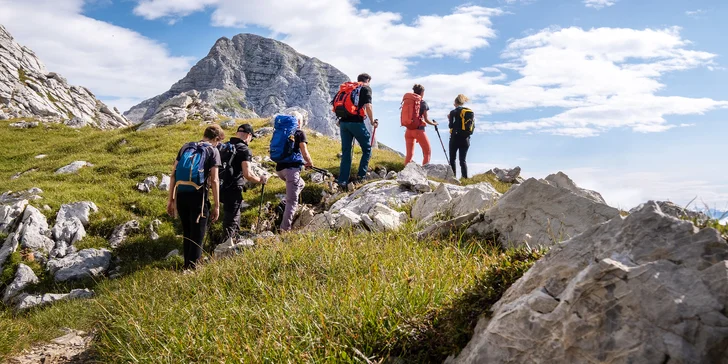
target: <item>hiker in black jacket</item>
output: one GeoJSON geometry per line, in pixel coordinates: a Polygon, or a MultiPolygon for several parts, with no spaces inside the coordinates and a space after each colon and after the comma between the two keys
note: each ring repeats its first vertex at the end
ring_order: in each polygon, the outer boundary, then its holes
{"type": "Polygon", "coordinates": [[[470,146],[470,137],[473,131],[474,125],[474,116],[472,111],[462,106],[470,100],[463,94],[459,94],[454,101],[454,105],[455,109],[450,112],[448,116],[450,132],[451,132],[449,144],[450,158],[449,162],[455,177],[457,177],[456,168],[456,154],[458,154],[462,178],[468,178],[468,174],[466,160],[468,150],[470,146]]]}

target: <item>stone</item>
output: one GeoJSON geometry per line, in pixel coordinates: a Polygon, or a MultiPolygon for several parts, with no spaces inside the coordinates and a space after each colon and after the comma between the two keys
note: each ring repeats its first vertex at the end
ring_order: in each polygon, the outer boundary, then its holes
{"type": "Polygon", "coordinates": [[[254,134],[256,138],[259,138],[267,136],[272,135],[274,131],[274,127],[264,127],[256,129],[254,134]]]}
{"type": "Polygon", "coordinates": [[[12,298],[13,298],[19,294],[28,286],[39,282],[39,280],[31,268],[24,264],[20,263],[17,268],[14,279],[7,287],[3,296],[3,302],[6,304],[10,304],[12,298]]]}
{"type": "Polygon", "coordinates": [[[159,179],[155,176],[151,176],[146,178],[145,178],[143,182],[137,184],[137,189],[142,192],[147,193],[155,189],[157,186],[159,179]]]}
{"type": "Polygon", "coordinates": [[[213,254],[215,258],[222,258],[232,256],[239,254],[246,248],[254,246],[254,243],[252,239],[244,239],[234,240],[232,237],[223,243],[218,245],[214,250],[213,254]]]}
{"type": "Polygon", "coordinates": [[[483,220],[468,229],[468,233],[486,235],[497,233],[499,243],[504,247],[517,247],[525,245],[535,247],[539,245],[548,247],[584,232],[590,227],[607,221],[620,216],[619,210],[603,204],[597,203],[590,199],[577,195],[566,189],[556,187],[532,178],[505,193],[493,207],[485,212],[483,220]]]}
{"type": "Polygon", "coordinates": [[[111,259],[111,252],[105,249],[85,249],[61,259],[53,259],[48,262],[47,267],[50,274],[54,275],[55,280],[60,282],[101,276],[109,267],[111,259]]]}
{"type": "Polygon", "coordinates": [[[405,212],[401,212],[394,210],[383,204],[378,203],[370,210],[369,215],[361,215],[364,216],[369,216],[371,219],[371,223],[367,225],[375,231],[390,231],[398,229],[401,225],[405,223],[407,219],[407,215],[405,212]]]}
{"type": "Polygon", "coordinates": [[[14,128],[25,129],[34,128],[39,126],[39,122],[30,122],[20,121],[22,122],[17,122],[8,124],[10,128],[11,127],[14,128]]]}
{"type": "Polygon", "coordinates": [[[562,172],[557,172],[559,173],[549,175],[545,179],[546,182],[556,187],[563,188],[568,190],[578,195],[589,199],[595,202],[607,205],[606,202],[602,196],[598,192],[581,188],[576,185],[566,174],[562,172]]]}
{"type": "Polygon", "coordinates": [[[321,173],[317,172],[310,174],[310,180],[312,183],[319,184],[323,184],[325,181],[325,176],[321,173]]]}
{"type": "Polygon", "coordinates": [[[426,193],[417,198],[412,208],[411,214],[413,219],[418,220],[422,220],[427,216],[434,213],[444,212],[450,204],[452,198],[449,191],[444,183],[438,186],[434,192],[426,193]]]}
{"type": "Polygon", "coordinates": [[[94,297],[95,293],[88,289],[73,289],[69,294],[54,294],[48,293],[41,295],[34,295],[22,294],[15,300],[16,304],[15,309],[17,311],[23,311],[35,307],[48,305],[62,300],[85,299],[89,299],[94,297]]]}
{"type": "Polygon", "coordinates": [[[395,181],[376,181],[363,186],[353,193],[339,199],[328,209],[332,213],[338,213],[341,209],[345,208],[359,215],[368,213],[377,203],[381,203],[391,208],[397,208],[414,200],[419,194],[403,187],[395,181]]]}
{"type": "Polygon", "coordinates": [[[431,223],[425,228],[415,234],[416,239],[421,240],[430,237],[435,237],[444,235],[454,231],[457,229],[464,228],[479,220],[480,216],[479,212],[473,212],[466,215],[459,216],[453,219],[445,221],[439,221],[431,223]]]}
{"type": "Polygon", "coordinates": [[[112,249],[115,249],[122,245],[126,239],[128,234],[133,231],[138,231],[140,228],[140,223],[136,220],[131,220],[123,224],[116,226],[113,231],[110,238],[108,239],[109,245],[112,249]]]}
{"type": "Polygon", "coordinates": [[[327,211],[320,214],[315,215],[312,220],[310,224],[306,228],[306,230],[316,231],[319,230],[325,230],[332,229],[336,221],[332,214],[327,211]]]}
{"type": "Polygon", "coordinates": [[[159,183],[158,188],[163,191],[169,191],[171,179],[170,175],[162,174],[161,182],[159,183]]]}
{"type": "Polygon", "coordinates": [[[492,308],[492,314],[480,319],[475,334],[462,352],[446,361],[451,364],[478,363],[725,363],[728,352],[728,301],[728,244],[714,228],[699,230],[690,222],[665,215],[654,202],[649,202],[626,218],[615,218],[606,223],[593,226],[581,234],[555,247],[507,290],[503,296],[492,308]]]}
{"type": "Polygon", "coordinates": [[[150,235],[150,240],[154,241],[160,238],[157,231],[160,225],[161,225],[161,221],[157,219],[155,219],[148,225],[147,229],[150,235]]]}
{"type": "Polygon", "coordinates": [[[360,215],[357,214],[348,209],[345,208],[338,211],[339,215],[334,226],[337,229],[341,229],[354,227],[359,226],[362,222],[360,215]]]}
{"type": "Polygon", "coordinates": [[[10,230],[14,228],[14,226],[17,221],[22,215],[25,209],[28,204],[28,200],[23,199],[8,205],[0,205],[0,234],[6,234],[10,233],[10,230]]]}
{"type": "Polygon", "coordinates": [[[398,173],[397,182],[404,187],[419,193],[430,192],[431,188],[428,182],[426,171],[419,165],[417,163],[411,162],[400,172],[398,173]]]}
{"type": "Polygon", "coordinates": [[[175,249],[171,251],[164,257],[164,260],[167,260],[174,257],[178,257],[181,256],[179,250],[177,249],[175,249]]]}
{"type": "MultiPolygon", "coordinates": [[[[6,118],[33,118],[43,122],[64,123],[74,126],[87,125],[102,129],[111,129],[129,126],[130,122],[119,113],[100,101],[86,88],[68,85],[67,80],[55,73],[48,71],[32,50],[18,44],[4,27],[0,26],[0,110],[8,110],[8,113],[0,112],[6,118]]],[[[16,127],[36,127],[40,125],[39,121],[24,122],[10,124],[16,127]]]]}
{"type": "Polygon", "coordinates": [[[49,238],[50,232],[46,218],[39,210],[29,204],[25,210],[20,224],[16,232],[21,248],[29,249],[34,252],[42,252],[46,255],[54,248],[55,242],[49,238]]]}
{"type": "Polygon", "coordinates": [[[494,168],[486,172],[486,174],[491,174],[495,175],[497,179],[501,182],[508,183],[519,183],[519,176],[522,169],[518,166],[512,169],[506,169],[494,168]]]}
{"type": "Polygon", "coordinates": [[[41,154],[34,157],[36,159],[43,159],[47,157],[47,155],[43,154],[41,154]]]}
{"type": "Polygon", "coordinates": [[[429,164],[422,166],[426,173],[427,178],[434,179],[453,184],[460,184],[459,180],[456,179],[451,167],[446,164],[429,164]]]}
{"type": "Polygon", "coordinates": [[[98,207],[92,202],[88,201],[83,201],[74,203],[62,205],[59,210],[56,217],[56,222],[68,219],[75,218],[79,219],[84,226],[88,226],[89,222],[90,222],[89,218],[90,214],[98,211],[98,207]]]}
{"type": "Polygon", "coordinates": [[[85,167],[93,167],[93,164],[83,161],[75,161],[70,164],[60,168],[56,170],[55,174],[72,174],[77,173],[81,169],[85,167]]]}
{"type": "Polygon", "coordinates": [[[235,128],[236,124],[237,123],[233,120],[231,119],[227,119],[220,122],[220,126],[225,129],[231,129],[235,128]]]}
{"type": "Polygon", "coordinates": [[[7,237],[3,243],[2,247],[0,247],[0,272],[2,269],[4,264],[8,257],[18,249],[19,245],[19,235],[16,233],[11,233],[7,237]]]}
{"type": "Polygon", "coordinates": [[[389,171],[386,176],[385,179],[388,180],[392,180],[397,179],[398,175],[398,173],[394,171],[389,171]]]}
{"type": "Polygon", "coordinates": [[[451,216],[460,216],[475,212],[481,212],[493,206],[502,195],[491,186],[491,184],[483,184],[475,185],[464,194],[453,199],[451,203],[451,207],[450,212],[451,216]]]}
{"type": "MultiPolygon", "coordinates": [[[[308,128],[333,137],[339,133],[336,120],[329,103],[337,93],[339,85],[349,80],[346,75],[332,66],[317,59],[300,54],[291,47],[279,41],[251,34],[240,34],[231,38],[219,38],[206,57],[196,64],[183,79],[171,86],[170,90],[131,108],[124,115],[136,123],[163,125],[153,120],[157,119],[178,120],[181,115],[176,116],[163,106],[169,100],[191,90],[199,90],[197,98],[209,106],[202,108],[229,118],[244,119],[273,116],[278,113],[290,111],[290,107],[298,107],[295,111],[305,110],[308,115],[308,128]]],[[[195,107],[194,96],[193,101],[187,110],[195,107]]]]}
{"type": "Polygon", "coordinates": [[[86,235],[85,227],[78,217],[73,216],[69,218],[58,219],[51,231],[52,238],[56,241],[57,244],[62,242],[69,246],[74,244],[74,243],[83,239],[86,235]]]}
{"type": "Polygon", "coordinates": [[[292,229],[299,229],[308,227],[312,223],[315,216],[315,212],[310,208],[306,206],[302,206],[299,210],[298,215],[295,220],[292,226],[292,229]]]}
{"type": "MultiPolygon", "coordinates": [[[[698,223],[702,223],[710,220],[710,217],[706,214],[702,212],[694,211],[684,208],[672,202],[668,201],[657,201],[656,203],[664,214],[680,219],[687,219],[691,221],[697,221],[698,223]]],[[[644,203],[630,210],[630,213],[641,210],[644,206],[644,203]]]]}

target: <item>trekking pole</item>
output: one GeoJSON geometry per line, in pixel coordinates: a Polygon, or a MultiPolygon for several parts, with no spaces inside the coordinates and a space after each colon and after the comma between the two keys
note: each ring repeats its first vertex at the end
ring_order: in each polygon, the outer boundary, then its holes
{"type": "Polygon", "coordinates": [[[327,176],[331,176],[332,174],[328,170],[321,168],[316,167],[314,166],[309,167],[314,171],[325,175],[327,176]]]}
{"type": "Polygon", "coordinates": [[[259,234],[260,230],[260,217],[263,205],[264,192],[265,188],[265,184],[262,184],[261,197],[259,209],[256,224],[256,235],[259,234]]]}
{"type": "Polygon", "coordinates": [[[447,163],[449,165],[451,164],[446,150],[444,146],[444,144],[441,138],[437,125],[434,126],[434,127],[442,146],[443,150],[444,153],[446,157],[447,163]]]}

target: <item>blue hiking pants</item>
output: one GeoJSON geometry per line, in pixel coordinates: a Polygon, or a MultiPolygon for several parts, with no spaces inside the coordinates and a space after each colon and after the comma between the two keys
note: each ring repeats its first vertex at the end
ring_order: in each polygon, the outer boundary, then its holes
{"type": "Polygon", "coordinates": [[[351,169],[352,143],[355,138],[362,149],[362,156],[359,164],[358,173],[359,178],[365,177],[368,170],[368,165],[371,155],[370,134],[363,122],[340,122],[340,131],[342,147],[342,155],[340,167],[340,174],[338,180],[339,184],[344,184],[348,183],[351,169]]]}

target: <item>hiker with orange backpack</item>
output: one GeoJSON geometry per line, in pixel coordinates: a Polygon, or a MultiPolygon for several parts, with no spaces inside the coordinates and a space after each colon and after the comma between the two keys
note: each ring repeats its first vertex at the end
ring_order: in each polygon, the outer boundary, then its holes
{"type": "Polygon", "coordinates": [[[345,190],[350,186],[349,181],[352,159],[353,140],[356,139],[362,150],[362,156],[360,160],[356,182],[362,181],[366,175],[371,154],[370,134],[365,125],[366,118],[375,129],[378,125],[378,120],[373,118],[372,99],[372,91],[370,87],[371,76],[363,72],[357,78],[357,82],[346,82],[340,85],[339,91],[332,101],[333,111],[339,120],[342,149],[342,154],[340,166],[340,173],[338,179],[338,185],[345,190]]]}
{"type": "Polygon", "coordinates": [[[429,119],[428,114],[429,107],[423,99],[425,88],[419,84],[413,85],[413,92],[405,94],[402,101],[401,120],[401,125],[407,128],[405,133],[406,151],[405,166],[412,161],[415,142],[419,143],[422,149],[423,157],[423,165],[428,164],[431,156],[431,150],[430,143],[425,130],[427,124],[437,126],[437,122],[429,119]]]}

